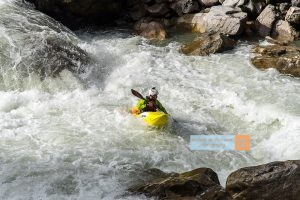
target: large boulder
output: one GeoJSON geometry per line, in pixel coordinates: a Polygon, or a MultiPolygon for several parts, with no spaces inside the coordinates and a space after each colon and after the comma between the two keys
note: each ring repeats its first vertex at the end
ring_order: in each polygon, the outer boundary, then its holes
{"type": "Polygon", "coordinates": [[[111,23],[115,19],[119,17],[122,12],[122,8],[125,1],[119,0],[28,0],[34,3],[37,9],[47,14],[61,22],[69,27],[73,28],[77,28],[82,25],[86,25],[92,23],[98,24],[107,23],[111,23]]]}
{"type": "Polygon", "coordinates": [[[170,8],[176,12],[178,16],[182,16],[184,14],[195,12],[199,11],[200,9],[199,5],[197,1],[198,0],[175,0],[170,4],[170,8]]]}
{"type": "Polygon", "coordinates": [[[300,77],[300,49],[299,47],[291,46],[269,45],[267,46],[257,46],[252,49],[252,52],[257,54],[259,55],[257,55],[251,59],[252,64],[256,67],[260,69],[274,68],[278,70],[280,73],[285,74],[289,74],[298,77],[300,77]]]}
{"type": "Polygon", "coordinates": [[[218,32],[230,35],[237,35],[241,34],[244,30],[245,25],[247,20],[247,13],[241,11],[240,9],[236,8],[229,7],[223,6],[214,6],[212,7],[211,7],[209,12],[205,15],[206,28],[206,32],[218,32]]]}
{"type": "Polygon", "coordinates": [[[287,12],[286,17],[285,15],[285,20],[290,23],[296,25],[300,25],[300,8],[298,7],[290,7],[290,8],[287,12]]]}
{"type": "Polygon", "coordinates": [[[184,45],[181,49],[182,52],[187,55],[195,55],[206,56],[210,54],[223,52],[224,51],[228,50],[233,49],[236,43],[233,39],[230,38],[223,34],[217,33],[205,33],[200,35],[190,43],[184,45]]]}
{"type": "Polygon", "coordinates": [[[276,18],[276,13],[275,6],[269,4],[261,13],[256,20],[256,28],[258,32],[258,35],[264,37],[270,35],[274,22],[275,24],[276,18]]]}
{"type": "Polygon", "coordinates": [[[148,39],[160,40],[164,40],[166,37],[166,31],[164,27],[160,22],[154,21],[150,18],[145,18],[143,19],[142,19],[135,24],[134,28],[137,34],[138,34],[148,39]]]}
{"type": "Polygon", "coordinates": [[[251,167],[242,168],[236,171],[229,175],[227,179],[226,186],[226,191],[230,194],[232,199],[241,200],[251,200],[255,199],[274,200],[274,199],[279,200],[295,200],[299,199],[300,195],[300,160],[295,161],[277,162],[270,163],[262,165],[251,167]]]}
{"type": "Polygon", "coordinates": [[[290,42],[293,41],[299,37],[299,32],[298,32],[286,21],[282,20],[278,20],[274,25],[272,33],[272,37],[276,38],[277,40],[288,41],[290,42]]]}
{"type": "Polygon", "coordinates": [[[208,168],[199,168],[194,170],[180,174],[172,173],[168,177],[158,178],[143,184],[134,186],[128,190],[131,192],[137,194],[144,194],[150,197],[157,197],[160,199],[169,200],[184,199],[188,200],[205,199],[217,200],[226,199],[227,194],[224,190],[220,185],[217,174],[212,170],[208,168]]]}

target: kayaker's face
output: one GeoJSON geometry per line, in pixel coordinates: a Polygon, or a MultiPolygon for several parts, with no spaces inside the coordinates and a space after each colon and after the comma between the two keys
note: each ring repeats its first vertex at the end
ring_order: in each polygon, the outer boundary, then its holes
{"type": "Polygon", "coordinates": [[[157,95],[150,95],[150,99],[152,100],[156,100],[157,99],[157,95]]]}

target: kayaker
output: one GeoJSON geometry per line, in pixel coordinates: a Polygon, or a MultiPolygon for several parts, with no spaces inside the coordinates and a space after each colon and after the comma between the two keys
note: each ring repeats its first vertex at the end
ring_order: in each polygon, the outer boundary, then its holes
{"type": "Polygon", "coordinates": [[[157,112],[155,111],[159,110],[167,114],[168,114],[166,110],[162,105],[157,99],[158,95],[158,92],[155,87],[154,87],[149,90],[149,96],[146,96],[146,100],[143,99],[139,100],[136,106],[136,107],[139,111],[139,113],[146,112],[157,112]]]}

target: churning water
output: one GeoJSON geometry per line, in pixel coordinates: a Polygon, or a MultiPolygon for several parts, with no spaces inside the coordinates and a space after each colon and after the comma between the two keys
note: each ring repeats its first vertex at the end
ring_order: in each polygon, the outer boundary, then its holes
{"type": "MultiPolygon", "coordinates": [[[[79,32],[75,34],[52,19],[19,2],[0,0],[0,199],[148,199],[143,196],[122,196],[127,188],[147,178],[147,171],[152,168],[157,168],[167,172],[181,172],[200,167],[209,167],[217,172],[223,185],[229,173],[241,167],[279,160],[299,159],[300,155],[300,79],[281,75],[274,70],[259,71],[249,63],[251,45],[243,42],[234,50],[226,53],[203,57],[184,56],[177,51],[181,43],[174,41],[164,45],[151,44],[140,37],[132,36],[127,30],[116,30],[96,32],[79,32]],[[138,100],[130,94],[130,89],[134,88],[145,94],[148,87],[156,86],[160,93],[159,98],[175,121],[166,130],[149,129],[128,113],[129,108],[138,100]],[[54,63],[66,62],[61,57],[51,54],[52,48],[48,46],[49,39],[58,43],[65,40],[70,47],[78,46],[87,52],[93,62],[85,67],[85,73],[78,75],[65,70],[54,78],[40,77],[39,72],[50,70],[54,63]],[[189,151],[189,134],[251,134],[251,151],[246,152],[230,151],[189,151]]],[[[81,66],[76,59],[69,62],[81,66]]]]}

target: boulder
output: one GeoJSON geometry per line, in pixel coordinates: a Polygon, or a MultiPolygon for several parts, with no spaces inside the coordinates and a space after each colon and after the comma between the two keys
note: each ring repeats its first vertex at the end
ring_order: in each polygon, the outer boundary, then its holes
{"type": "Polygon", "coordinates": [[[203,33],[206,31],[206,24],[205,15],[206,17],[207,13],[197,13],[195,14],[187,14],[182,16],[177,19],[175,23],[175,27],[180,30],[185,30],[194,32],[203,33]]]}
{"type": "Polygon", "coordinates": [[[273,37],[278,40],[291,41],[289,42],[293,41],[299,37],[299,32],[298,32],[286,21],[282,20],[278,20],[274,25],[274,27],[272,33],[272,37],[273,37]]]}
{"type": "Polygon", "coordinates": [[[281,19],[284,19],[287,13],[287,12],[291,6],[290,7],[290,3],[280,3],[278,6],[279,12],[281,16],[281,19]]]}
{"type": "Polygon", "coordinates": [[[226,192],[220,185],[217,174],[212,170],[208,168],[199,168],[194,170],[180,174],[176,174],[174,173],[168,177],[160,178],[155,179],[144,184],[134,186],[129,189],[130,192],[136,194],[144,194],[149,197],[156,197],[160,199],[177,200],[175,199],[188,200],[204,199],[206,198],[201,198],[204,194],[208,197],[221,197],[226,197],[226,192]]]}
{"type": "Polygon", "coordinates": [[[115,19],[119,17],[122,12],[122,6],[124,2],[121,0],[50,0],[28,0],[34,3],[37,9],[45,13],[73,29],[76,29],[83,25],[96,24],[111,24],[115,19]]]}
{"type": "Polygon", "coordinates": [[[295,200],[299,199],[300,195],[300,160],[294,160],[296,161],[274,162],[262,165],[251,167],[242,168],[236,171],[229,175],[227,179],[226,186],[226,191],[230,194],[232,199],[236,199],[237,200],[241,199],[246,200],[261,199],[268,200],[288,200],[295,200]]]}
{"type": "Polygon", "coordinates": [[[285,15],[285,20],[290,23],[296,25],[300,25],[300,8],[298,7],[290,7],[290,8],[287,12],[286,17],[285,15]]]}
{"type": "Polygon", "coordinates": [[[278,70],[280,73],[285,74],[289,74],[298,77],[300,77],[300,49],[299,47],[291,46],[271,45],[267,45],[269,46],[257,46],[252,49],[252,52],[257,54],[259,55],[257,55],[251,59],[252,64],[256,67],[260,69],[274,68],[278,70]]]}
{"type": "Polygon", "coordinates": [[[220,0],[198,0],[200,4],[204,6],[205,7],[210,7],[215,5],[220,4],[219,1],[220,0]]]}
{"type": "Polygon", "coordinates": [[[168,13],[170,12],[169,6],[165,3],[158,3],[151,6],[149,6],[148,5],[147,10],[150,16],[157,17],[163,17],[168,13]]]}
{"type": "Polygon", "coordinates": [[[241,34],[244,30],[245,25],[247,20],[247,13],[242,12],[240,9],[236,8],[229,7],[223,6],[214,6],[210,8],[210,10],[205,17],[206,28],[205,28],[207,32],[211,32],[213,33],[218,32],[230,35],[237,35],[241,34]]]}
{"type": "Polygon", "coordinates": [[[275,6],[269,4],[261,13],[256,20],[256,28],[258,32],[258,35],[264,37],[270,35],[273,25],[274,24],[276,19],[276,15],[275,6]]]}
{"type": "Polygon", "coordinates": [[[291,2],[292,6],[300,7],[300,0],[292,0],[291,2]]]}
{"type": "Polygon", "coordinates": [[[161,23],[156,21],[151,21],[153,20],[145,18],[143,19],[142,19],[135,24],[134,28],[137,33],[138,34],[148,39],[163,40],[166,38],[166,31],[164,27],[161,23]]]}
{"type": "Polygon", "coordinates": [[[223,34],[217,33],[205,33],[200,35],[190,43],[184,45],[181,49],[182,52],[187,55],[195,55],[206,56],[210,54],[223,52],[224,51],[228,50],[233,49],[236,43],[233,39],[230,38],[223,34]]]}
{"type": "Polygon", "coordinates": [[[183,16],[181,15],[194,12],[198,12],[200,10],[199,5],[197,1],[198,0],[176,0],[170,4],[170,8],[177,13],[178,16],[183,16]]]}

